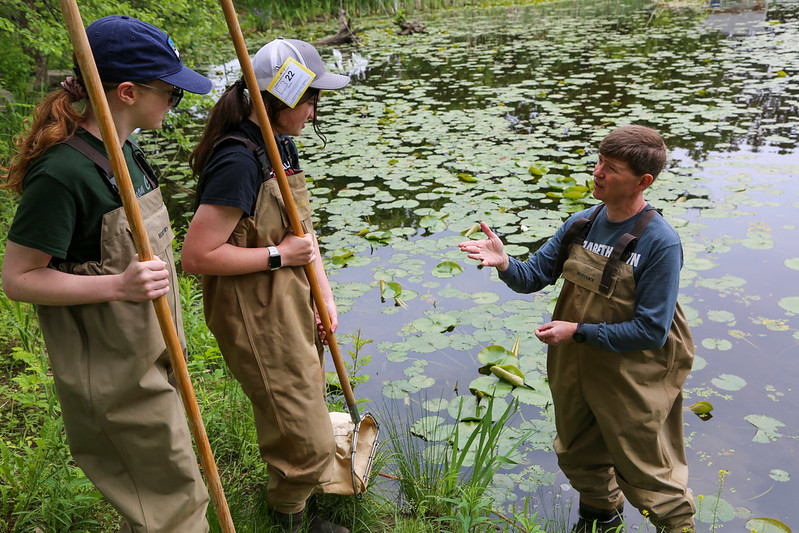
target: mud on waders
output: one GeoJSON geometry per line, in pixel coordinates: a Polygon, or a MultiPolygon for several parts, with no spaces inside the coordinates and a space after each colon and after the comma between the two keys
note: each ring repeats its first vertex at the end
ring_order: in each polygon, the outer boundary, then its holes
{"type": "MultiPolygon", "coordinates": [[[[347,373],[335,337],[321,290],[317,280],[313,263],[309,263],[303,266],[310,285],[314,302],[325,330],[327,340],[349,413],[331,412],[330,416],[336,443],[336,455],[325,473],[325,477],[330,477],[331,481],[320,486],[317,490],[326,493],[361,496],[367,487],[372,464],[378,443],[379,425],[371,413],[359,414],[347,373]],[[367,453],[355,454],[359,441],[367,453]]],[[[268,154],[283,200],[293,234],[303,238],[304,232],[290,188],[262,97],[233,4],[231,0],[220,0],[225,17],[262,135],[266,144],[268,154]]]]}
{"type": "MultiPolygon", "coordinates": [[[[103,140],[118,187],[120,196],[140,260],[145,261],[153,259],[152,250],[119,141],[86,32],[75,0],[59,0],[60,5],[78,65],[82,73],[88,95],[98,121],[103,140]]],[[[168,351],[171,365],[175,374],[181,399],[184,405],[214,506],[223,532],[230,533],[235,531],[216,466],[190,379],[183,352],[166,296],[162,296],[153,301],[160,328],[168,351]]]]}

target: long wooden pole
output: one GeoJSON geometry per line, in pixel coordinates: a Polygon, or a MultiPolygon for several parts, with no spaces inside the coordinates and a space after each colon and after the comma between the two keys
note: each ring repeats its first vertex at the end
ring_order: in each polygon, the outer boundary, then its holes
{"type": "MultiPolygon", "coordinates": [[[[263,100],[261,95],[232,0],[220,0],[241,68],[266,146],[270,161],[274,170],[289,219],[292,231],[297,237],[303,237],[304,233],[284,170],[282,162],[263,100]]],[[[352,420],[357,425],[361,420],[346,370],[334,335],[322,292],[317,279],[313,262],[303,266],[310,284],[313,298],[326,333],[326,338],[352,420]]]]}
{"type": "MultiPolygon", "coordinates": [[[[90,100],[98,120],[104,144],[109,157],[125,212],[140,260],[147,261],[153,258],[150,242],[146,232],[117,133],[81,17],[75,0],[59,0],[68,31],[90,100]]],[[[188,417],[201,462],[222,530],[226,533],[235,531],[192,385],[177,332],[166,296],[162,296],[153,301],[160,328],[168,350],[170,361],[177,379],[178,389],[188,417]]]]}

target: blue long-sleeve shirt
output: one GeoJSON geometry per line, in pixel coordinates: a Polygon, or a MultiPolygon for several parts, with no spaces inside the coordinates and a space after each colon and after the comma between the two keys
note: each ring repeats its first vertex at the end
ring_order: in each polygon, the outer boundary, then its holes
{"type": "MultiPolygon", "coordinates": [[[[678,234],[661,216],[655,216],[643,232],[628,263],[632,265],[636,285],[634,318],[626,322],[611,324],[603,322],[596,324],[584,324],[580,330],[586,335],[586,342],[614,352],[627,352],[661,347],[665,344],[675,312],[679,287],[679,274],[683,261],[682,247],[678,234]]],[[[498,276],[515,292],[528,293],[538,291],[550,283],[554,270],[560,243],[569,227],[577,218],[588,217],[598,205],[571,216],[545,244],[524,263],[511,257],[509,268],[498,276]]],[[[640,214],[621,222],[610,222],[603,208],[592,225],[583,245],[590,252],[608,256],[619,237],[631,231],[640,214]]]]}

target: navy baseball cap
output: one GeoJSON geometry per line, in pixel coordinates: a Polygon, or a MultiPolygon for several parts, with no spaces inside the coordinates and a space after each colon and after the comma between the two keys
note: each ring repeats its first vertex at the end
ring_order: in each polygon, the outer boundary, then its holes
{"type": "Polygon", "coordinates": [[[135,81],[144,82],[157,79],[196,94],[206,94],[212,90],[212,81],[185,66],[171,38],[160,29],[133,17],[122,15],[112,15],[96,20],[86,28],[88,38],[101,80],[105,82],[114,82],[135,81]]]}

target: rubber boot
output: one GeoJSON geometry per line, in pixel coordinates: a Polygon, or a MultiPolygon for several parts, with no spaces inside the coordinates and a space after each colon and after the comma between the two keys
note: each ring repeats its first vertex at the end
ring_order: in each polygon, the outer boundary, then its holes
{"type": "Polygon", "coordinates": [[[273,514],[273,518],[276,525],[280,526],[283,533],[298,533],[301,531],[305,510],[292,514],[286,514],[275,511],[273,514]]]}
{"type": "Polygon", "coordinates": [[[309,528],[309,533],[350,533],[349,529],[345,527],[326,520],[317,515],[313,515],[309,528]]]}
{"type": "Polygon", "coordinates": [[[572,530],[572,533],[616,533],[623,522],[622,518],[623,508],[623,504],[611,510],[599,509],[580,503],[579,508],[579,520],[572,530]]]}

